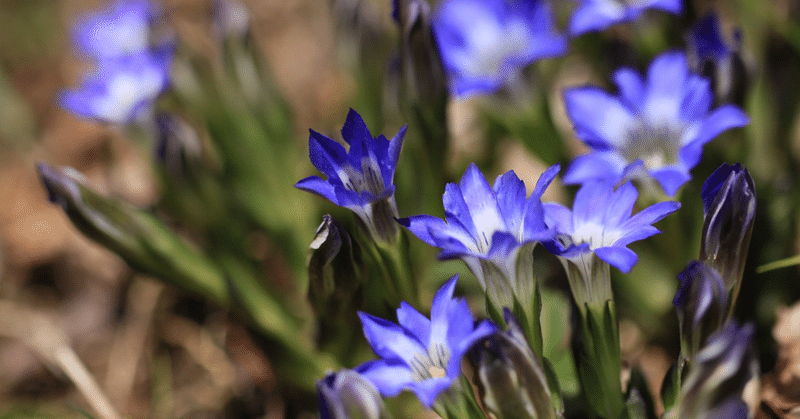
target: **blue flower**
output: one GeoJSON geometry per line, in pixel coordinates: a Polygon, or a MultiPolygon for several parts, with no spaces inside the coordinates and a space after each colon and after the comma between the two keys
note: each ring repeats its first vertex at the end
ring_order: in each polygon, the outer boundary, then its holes
{"type": "Polygon", "coordinates": [[[692,261],[678,274],[679,286],[673,301],[678,317],[683,358],[692,359],[697,352],[704,344],[709,336],[723,325],[728,306],[728,297],[724,283],[718,272],[713,268],[699,261],[692,261]]]}
{"type": "Polygon", "coordinates": [[[531,196],[526,199],[526,187],[512,170],[500,176],[491,187],[474,162],[466,170],[459,184],[447,183],[443,197],[445,220],[429,215],[416,215],[399,221],[420,239],[432,246],[441,248],[439,259],[461,258],[478,278],[485,290],[488,280],[483,272],[486,260],[491,262],[508,276],[512,290],[520,284],[515,284],[517,253],[526,244],[553,239],[553,234],[545,223],[541,196],[559,171],[560,165],[553,165],[541,175],[531,196]]]}
{"type": "Polygon", "coordinates": [[[476,325],[465,299],[452,297],[458,276],[454,276],[439,289],[433,299],[430,320],[403,301],[397,310],[398,324],[365,313],[359,312],[366,338],[376,354],[382,359],[367,362],[358,368],[362,375],[372,382],[385,397],[395,396],[405,389],[412,390],[426,407],[432,407],[439,394],[448,389],[461,374],[461,359],[474,343],[496,331],[496,326],[487,319],[476,325]]]}
{"type": "Polygon", "coordinates": [[[150,45],[150,26],[155,14],[154,8],[150,2],[143,0],[133,0],[129,1],[118,1],[106,10],[93,14],[77,26],[74,35],[77,46],[82,52],[94,57],[99,58],[136,54],[147,50],[150,45]]]}
{"type": "Polygon", "coordinates": [[[549,6],[545,1],[537,0],[447,0],[442,2],[434,15],[432,22],[442,61],[450,79],[451,90],[457,95],[489,93],[498,89],[511,77],[523,67],[538,59],[559,55],[565,52],[567,46],[566,39],[555,31],[549,6]]]}
{"type": "Polygon", "coordinates": [[[321,419],[343,419],[354,418],[375,419],[386,418],[390,416],[378,391],[372,383],[366,379],[356,370],[343,369],[335,373],[331,373],[317,383],[317,395],[321,419]]]}
{"type": "Polygon", "coordinates": [[[353,210],[366,225],[374,239],[389,242],[394,241],[397,231],[395,220],[398,216],[394,195],[395,189],[393,179],[406,129],[405,125],[389,142],[383,134],[374,139],[358,112],[350,109],[341,132],[344,139],[350,146],[348,153],[338,142],[310,129],[309,146],[311,163],[328,177],[326,181],[316,175],[300,180],[294,187],[322,196],[337,205],[353,210]]]}
{"type": "Polygon", "coordinates": [[[619,88],[619,96],[615,97],[596,87],[590,86],[569,89],[564,94],[567,113],[573,123],[578,137],[594,150],[589,154],[577,157],[564,175],[564,183],[575,184],[600,179],[613,183],[630,178],[655,178],[668,196],[674,196],[678,189],[691,178],[689,171],[700,162],[703,146],[725,130],[746,125],[749,121],[743,111],[731,104],[710,110],[713,99],[708,80],[688,72],[685,56],[677,52],[668,52],[657,57],[650,66],[645,82],[635,71],[626,68],[616,71],[614,79],[619,88]]]}
{"type": "Polygon", "coordinates": [[[172,53],[172,48],[164,48],[159,50],[142,52],[134,55],[102,58],[93,72],[88,75],[79,89],[63,92],[61,99],[62,106],[78,115],[118,124],[128,123],[149,115],[154,101],[169,85],[169,76],[172,53]]]}
{"type": "Polygon", "coordinates": [[[556,203],[544,203],[544,209],[547,225],[554,228],[558,234],[557,241],[544,243],[554,254],[567,259],[579,259],[593,253],[602,260],[627,274],[636,263],[638,258],[634,252],[626,247],[630,243],[644,239],[661,232],[651,225],[680,208],[680,203],[672,201],[657,203],[632,216],[632,210],[639,193],[629,181],[615,190],[610,183],[600,182],[590,182],[582,186],[576,194],[572,210],[556,203]]]}
{"type": "Polygon", "coordinates": [[[574,13],[570,21],[569,28],[570,34],[574,36],[593,31],[601,31],[615,24],[635,20],[647,9],[657,9],[679,15],[682,11],[682,0],[647,0],[631,1],[609,0],[583,0],[582,3],[574,13]]]}

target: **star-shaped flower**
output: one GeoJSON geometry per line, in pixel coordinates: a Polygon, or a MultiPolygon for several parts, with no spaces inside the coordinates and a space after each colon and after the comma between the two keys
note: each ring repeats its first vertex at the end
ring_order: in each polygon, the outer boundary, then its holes
{"type": "Polygon", "coordinates": [[[349,145],[349,151],[345,151],[344,147],[335,141],[315,131],[310,130],[309,145],[311,163],[328,177],[324,180],[316,175],[300,180],[294,187],[314,193],[327,199],[339,206],[350,209],[356,213],[369,229],[374,239],[393,242],[397,231],[394,220],[398,215],[394,196],[395,188],[393,179],[406,129],[405,125],[389,142],[383,134],[374,139],[362,118],[357,112],[351,109],[342,129],[342,136],[349,145]]]}
{"type": "Polygon", "coordinates": [[[647,9],[657,9],[679,15],[682,11],[682,0],[583,0],[581,4],[571,18],[569,28],[570,34],[574,36],[593,31],[601,31],[615,24],[635,20],[647,9]]]}
{"type": "Polygon", "coordinates": [[[434,296],[430,320],[404,302],[397,310],[398,324],[359,311],[365,336],[374,351],[381,359],[367,362],[358,368],[359,372],[376,386],[383,396],[395,396],[405,389],[413,391],[425,406],[432,407],[439,394],[448,389],[461,374],[461,359],[474,343],[495,332],[496,326],[487,319],[476,325],[465,299],[452,298],[458,276],[454,276],[441,287],[434,296]]]}
{"type": "Polygon", "coordinates": [[[64,92],[61,98],[62,105],[67,109],[81,116],[112,123],[122,124],[131,122],[149,114],[154,101],[169,85],[169,75],[172,57],[171,46],[160,50],[140,52],[134,55],[110,57],[100,59],[96,68],[86,78],[78,89],[64,92]]]}
{"type": "Polygon", "coordinates": [[[594,150],[589,154],[580,156],[573,161],[564,176],[564,183],[575,184],[600,179],[615,183],[628,178],[651,177],[658,181],[667,195],[673,196],[684,183],[691,179],[689,171],[700,162],[703,146],[725,130],[746,125],[750,121],[742,110],[732,105],[726,105],[710,110],[713,100],[708,80],[689,72],[684,55],[677,52],[667,52],[657,57],[650,67],[645,81],[635,71],[626,68],[616,71],[614,79],[619,88],[619,97],[612,96],[603,90],[592,86],[569,89],[564,94],[567,112],[580,139],[594,150]]]}
{"type": "Polygon", "coordinates": [[[526,199],[526,187],[512,170],[498,177],[492,188],[474,162],[466,170],[459,184],[447,183],[443,197],[445,220],[429,215],[417,215],[398,221],[424,242],[442,249],[439,255],[440,259],[462,258],[486,288],[485,280],[481,267],[481,260],[489,260],[512,274],[516,269],[516,252],[525,244],[552,239],[554,234],[545,225],[541,197],[559,171],[560,165],[551,166],[540,177],[531,196],[526,199]]]}
{"type": "Polygon", "coordinates": [[[555,229],[558,235],[558,240],[544,244],[555,254],[565,258],[578,258],[594,253],[602,260],[627,274],[637,262],[638,256],[625,246],[633,242],[644,239],[661,232],[651,225],[680,208],[680,203],[672,201],[657,203],[632,216],[632,210],[639,193],[629,181],[615,190],[610,184],[603,182],[591,182],[582,186],[576,194],[572,210],[556,203],[544,203],[544,211],[547,225],[555,229]]]}
{"type": "Polygon", "coordinates": [[[538,59],[560,55],[566,51],[567,45],[565,38],[555,31],[549,5],[542,0],[446,0],[440,4],[434,15],[432,23],[441,58],[450,79],[451,90],[457,95],[491,93],[499,88],[520,69],[538,59]]]}

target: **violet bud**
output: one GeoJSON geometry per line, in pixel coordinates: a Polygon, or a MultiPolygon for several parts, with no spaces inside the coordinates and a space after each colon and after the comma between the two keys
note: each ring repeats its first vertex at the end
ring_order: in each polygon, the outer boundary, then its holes
{"type": "Polygon", "coordinates": [[[717,271],[707,265],[697,261],[692,261],[687,266],[678,276],[680,283],[673,302],[676,309],[679,322],[682,353],[683,358],[691,360],[712,333],[719,329],[725,319],[727,308],[727,293],[723,282],[717,271]]]}

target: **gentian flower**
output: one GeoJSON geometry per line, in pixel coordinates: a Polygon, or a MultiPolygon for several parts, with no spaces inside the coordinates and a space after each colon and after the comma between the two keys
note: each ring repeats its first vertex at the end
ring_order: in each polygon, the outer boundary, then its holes
{"type": "Polygon", "coordinates": [[[591,301],[603,304],[611,298],[610,283],[595,283],[596,275],[590,273],[598,267],[599,260],[614,267],[627,274],[637,262],[638,256],[625,246],[633,242],[644,239],[661,232],[651,225],[680,208],[680,203],[672,201],[657,203],[632,216],[632,210],[639,193],[629,181],[615,190],[610,183],[597,181],[584,184],[575,195],[572,211],[558,203],[544,203],[544,212],[547,225],[555,229],[557,234],[557,240],[543,243],[547,248],[561,259],[567,269],[572,291],[578,304],[591,301]],[[577,267],[577,272],[570,272],[577,267]]]}
{"type": "Polygon", "coordinates": [[[321,419],[349,419],[353,418],[374,419],[383,419],[391,417],[378,391],[372,383],[366,379],[356,370],[345,369],[328,375],[323,379],[317,382],[317,395],[321,419]]]}
{"type": "Polygon", "coordinates": [[[656,57],[649,69],[646,82],[635,71],[626,68],[616,71],[614,79],[619,88],[619,97],[615,97],[596,87],[587,86],[567,90],[564,95],[567,112],[580,139],[593,149],[590,154],[576,157],[563,177],[566,184],[576,184],[599,178],[614,183],[629,178],[655,178],[668,196],[674,196],[678,189],[691,178],[689,171],[700,162],[703,146],[725,130],[746,125],[749,121],[743,111],[732,105],[726,105],[711,111],[712,95],[708,81],[700,76],[689,73],[684,55],[677,52],[668,52],[656,57]]]}
{"type": "Polygon", "coordinates": [[[533,294],[533,281],[531,277],[518,278],[518,268],[531,268],[533,245],[537,242],[553,239],[554,235],[545,223],[541,197],[558,172],[559,165],[552,166],[541,175],[531,196],[526,199],[526,187],[513,171],[498,176],[492,188],[475,164],[471,164],[464,173],[459,184],[447,183],[443,197],[445,220],[429,215],[417,215],[398,221],[424,242],[442,249],[439,255],[440,259],[460,258],[465,262],[498,307],[513,307],[513,295],[518,296],[519,301],[528,301],[533,294]],[[525,260],[521,264],[526,266],[518,266],[519,259],[525,260]]]}
{"type": "Polygon", "coordinates": [[[498,89],[511,77],[525,66],[538,59],[560,55],[565,52],[567,46],[566,39],[555,31],[549,6],[544,0],[446,0],[440,4],[433,17],[432,25],[444,67],[450,78],[451,91],[458,95],[489,93],[498,89]]]}
{"type": "Polygon", "coordinates": [[[722,326],[726,316],[728,301],[726,290],[722,279],[715,269],[701,262],[691,261],[683,271],[678,274],[679,286],[673,301],[678,317],[682,350],[682,356],[691,360],[704,344],[710,335],[722,326]]]}
{"type": "Polygon", "coordinates": [[[171,46],[151,52],[147,51],[133,55],[104,58],[99,61],[97,67],[86,78],[79,89],[64,92],[61,98],[62,106],[78,115],[106,122],[121,124],[132,122],[150,114],[155,100],[169,85],[169,76],[172,53],[171,46]]]}
{"type": "Polygon", "coordinates": [[[583,0],[571,18],[569,26],[569,33],[574,36],[593,31],[601,31],[615,24],[635,20],[647,9],[656,9],[679,15],[682,11],[682,0],[638,0],[634,1],[622,0],[583,0]]]}
{"type": "Polygon", "coordinates": [[[729,294],[730,306],[734,305],[743,274],[756,213],[756,191],[754,182],[747,169],[738,163],[730,166],[726,164],[721,165],[704,183],[701,190],[704,212],[704,221],[701,241],[700,260],[719,271],[729,294]]]}
{"type": "Polygon", "coordinates": [[[394,174],[406,129],[405,125],[389,142],[383,134],[374,139],[362,118],[357,112],[351,109],[341,131],[344,139],[350,146],[348,153],[338,142],[310,129],[309,146],[311,163],[328,177],[326,181],[316,175],[300,180],[294,187],[322,196],[337,205],[352,210],[363,221],[374,240],[389,243],[394,241],[398,232],[395,222],[398,215],[394,194],[395,188],[393,181],[394,174]]]}
{"type": "Polygon", "coordinates": [[[755,330],[751,324],[740,326],[735,321],[728,321],[722,328],[710,337],[703,348],[696,354],[681,389],[682,394],[678,418],[729,418],[734,419],[748,417],[747,415],[741,416],[742,408],[742,396],[745,387],[750,380],[759,376],[758,358],[752,343],[755,330]],[[723,416],[722,413],[731,413],[733,416],[723,416]]]}
{"type": "Polygon", "coordinates": [[[84,53],[97,58],[104,58],[125,55],[134,55],[147,50],[150,45],[150,26],[155,14],[154,6],[148,1],[144,0],[121,0],[116,2],[106,10],[93,14],[77,26],[74,35],[77,46],[84,53]]]}
{"type": "Polygon", "coordinates": [[[710,13],[698,21],[687,37],[687,55],[690,69],[710,79],[717,103],[730,103],[743,104],[748,82],[748,69],[740,53],[742,36],[739,30],[734,30],[732,42],[725,40],[720,30],[720,25],[718,17],[715,13],[710,13]]]}
{"type": "Polygon", "coordinates": [[[413,391],[422,403],[430,408],[441,393],[448,389],[461,374],[461,360],[472,345],[497,330],[494,324],[485,320],[476,325],[465,299],[452,297],[458,276],[454,276],[441,287],[434,296],[429,320],[404,301],[397,310],[398,324],[360,312],[364,333],[368,342],[381,359],[367,362],[358,368],[362,375],[372,382],[385,397],[395,396],[405,389],[413,391]]]}

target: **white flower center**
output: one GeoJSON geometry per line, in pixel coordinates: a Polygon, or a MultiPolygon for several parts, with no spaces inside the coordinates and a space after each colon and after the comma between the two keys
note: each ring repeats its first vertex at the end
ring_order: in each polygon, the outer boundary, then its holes
{"type": "Polygon", "coordinates": [[[450,357],[450,353],[447,347],[441,343],[432,343],[429,347],[427,353],[417,353],[410,363],[410,367],[412,371],[412,378],[415,382],[419,382],[430,379],[444,377],[446,376],[447,365],[450,357]]]}
{"type": "Polygon", "coordinates": [[[470,57],[465,56],[462,63],[461,70],[466,77],[477,78],[496,77],[502,70],[503,61],[510,57],[516,57],[521,55],[527,50],[529,34],[525,22],[519,19],[510,20],[505,26],[493,19],[475,19],[466,34],[470,57]]]}
{"type": "Polygon", "coordinates": [[[677,163],[680,149],[680,144],[681,130],[667,125],[651,125],[646,123],[642,123],[629,131],[624,145],[620,150],[622,155],[628,163],[641,159],[647,169],[655,169],[677,163]]]}
{"type": "Polygon", "coordinates": [[[380,197],[386,189],[380,169],[375,161],[368,156],[364,156],[361,161],[361,170],[347,164],[343,165],[338,174],[345,188],[360,193],[366,191],[376,197],[380,197]]]}

